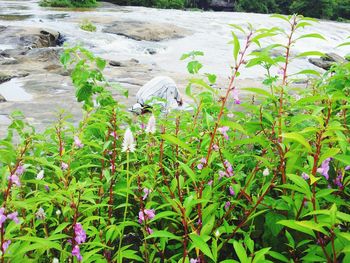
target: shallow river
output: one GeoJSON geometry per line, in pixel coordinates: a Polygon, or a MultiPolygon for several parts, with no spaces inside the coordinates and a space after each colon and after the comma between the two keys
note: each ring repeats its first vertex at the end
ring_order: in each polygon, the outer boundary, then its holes
{"type": "MultiPolygon", "coordinates": [[[[206,54],[201,60],[205,66],[202,71],[216,74],[222,79],[227,79],[232,63],[232,48],[228,43],[231,39],[231,27],[227,24],[237,24],[244,27],[249,21],[255,28],[280,26],[287,29],[287,25],[278,20],[267,15],[227,12],[211,12],[168,10],[161,10],[139,7],[119,7],[105,2],[101,7],[87,11],[82,10],[78,11],[63,9],[43,8],[38,5],[38,1],[31,0],[19,1],[13,0],[9,1],[0,0],[0,25],[6,25],[45,28],[56,30],[65,36],[67,43],[72,45],[79,43],[106,59],[119,61],[126,59],[135,58],[139,60],[140,64],[151,65],[156,65],[159,73],[171,73],[187,78],[185,63],[179,60],[182,54],[194,50],[201,50],[206,54]],[[108,23],[125,20],[133,20],[158,23],[169,23],[193,32],[184,38],[158,42],[138,41],[122,36],[102,32],[102,28],[108,23]],[[79,29],[79,25],[85,18],[94,21],[98,32],[90,33],[79,29]],[[152,55],[146,51],[151,49],[157,52],[152,55]]],[[[311,39],[297,43],[293,49],[293,54],[311,50],[317,50],[327,52],[335,52],[344,56],[350,49],[335,47],[345,41],[346,37],[350,36],[350,24],[326,21],[322,21],[305,29],[299,33],[321,33],[327,40],[311,39]]],[[[26,78],[10,82],[18,88],[12,91],[17,99],[13,107],[20,105],[24,110],[27,104],[20,104],[20,101],[32,100],[30,87],[26,83],[26,78]],[[27,87],[26,90],[21,90],[21,86],[27,87]]],[[[263,71],[255,68],[244,70],[239,78],[254,80],[263,76],[263,71]]],[[[306,68],[315,68],[305,59],[296,59],[291,65],[291,72],[306,68]]],[[[262,44],[281,43],[286,44],[286,39],[281,36],[276,36],[262,44]]],[[[0,124],[12,108],[0,107],[0,124]]],[[[9,84],[0,84],[0,92],[9,92],[9,84]]],[[[9,44],[4,45],[0,45],[0,50],[11,48],[9,44]]],[[[35,76],[28,76],[31,81],[35,76]]],[[[36,81],[41,79],[37,76],[36,81]]],[[[148,78],[143,76],[142,80],[148,78]]]]}

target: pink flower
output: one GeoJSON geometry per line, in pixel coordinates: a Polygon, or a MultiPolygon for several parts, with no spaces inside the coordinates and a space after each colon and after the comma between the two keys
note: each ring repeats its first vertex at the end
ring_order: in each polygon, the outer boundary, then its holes
{"type": "Polygon", "coordinates": [[[12,220],[17,224],[19,224],[20,223],[18,218],[17,215],[18,217],[18,212],[14,212],[12,213],[7,215],[7,218],[12,220]]]}
{"type": "Polygon", "coordinates": [[[230,205],[231,205],[230,201],[227,201],[225,204],[225,208],[226,210],[229,209],[230,205]]]}
{"type": "Polygon", "coordinates": [[[146,226],[146,231],[148,234],[152,234],[154,232],[151,228],[147,227],[146,226]]]}
{"type": "Polygon", "coordinates": [[[235,87],[232,93],[234,100],[234,104],[241,104],[241,102],[238,96],[238,91],[235,87]]]}
{"type": "Polygon", "coordinates": [[[226,174],[224,171],[220,170],[219,172],[219,176],[218,180],[220,180],[227,175],[226,174]]]}
{"type": "Polygon", "coordinates": [[[304,172],[303,171],[302,175],[301,175],[304,180],[308,180],[310,178],[309,175],[304,172]]]}
{"type": "Polygon", "coordinates": [[[81,224],[80,223],[76,223],[74,226],[75,238],[76,243],[79,244],[84,243],[86,240],[86,233],[83,229],[81,224]]]}
{"type": "Polygon", "coordinates": [[[345,171],[346,171],[350,170],[350,165],[349,165],[345,167],[345,171]]]}
{"type": "Polygon", "coordinates": [[[2,207],[0,209],[0,228],[1,228],[3,224],[6,220],[7,218],[5,214],[4,216],[5,209],[6,208],[2,207]]]}
{"type": "Polygon", "coordinates": [[[19,176],[23,174],[25,171],[26,170],[24,166],[23,165],[19,165],[16,170],[15,173],[15,174],[19,176]]]}
{"type": "Polygon", "coordinates": [[[212,148],[214,151],[218,151],[219,150],[219,146],[217,144],[213,144],[212,148]]]}
{"type": "Polygon", "coordinates": [[[209,180],[207,184],[210,186],[212,186],[213,182],[213,180],[210,180],[210,182],[209,180]]]}
{"type": "Polygon", "coordinates": [[[198,259],[195,259],[191,258],[190,261],[190,263],[199,263],[198,259]]]}
{"type": "Polygon", "coordinates": [[[227,132],[229,129],[229,127],[227,126],[222,126],[224,127],[219,127],[217,130],[223,135],[226,140],[229,140],[229,136],[228,136],[227,132]]]}
{"type": "Polygon", "coordinates": [[[154,218],[155,216],[155,210],[153,209],[144,209],[143,211],[139,211],[139,221],[140,225],[143,221],[147,220],[150,220],[154,218]]]}
{"type": "Polygon", "coordinates": [[[83,259],[80,253],[80,249],[78,245],[74,246],[74,247],[72,251],[72,255],[76,257],[77,257],[78,262],[79,261],[83,261],[81,260],[83,259]]]}
{"type": "Polygon", "coordinates": [[[67,170],[69,166],[67,163],[63,162],[61,164],[61,169],[63,170],[67,170]]]}
{"type": "Polygon", "coordinates": [[[235,196],[235,192],[232,186],[229,187],[229,192],[231,196],[235,196]]]}
{"type": "Polygon", "coordinates": [[[78,148],[83,148],[84,144],[83,145],[81,141],[76,135],[74,138],[74,146],[78,148]]]}
{"type": "Polygon", "coordinates": [[[320,166],[317,170],[317,172],[323,175],[326,179],[327,181],[329,178],[329,173],[328,175],[329,169],[329,164],[331,160],[331,158],[328,158],[322,162],[321,167],[320,166]]]}
{"type": "Polygon", "coordinates": [[[116,139],[118,139],[118,136],[116,132],[114,131],[110,133],[110,137],[111,136],[116,139]]]}
{"type": "Polygon", "coordinates": [[[202,157],[200,160],[200,162],[197,166],[198,169],[201,170],[203,169],[204,165],[205,163],[206,165],[206,158],[202,157]]]}
{"type": "Polygon", "coordinates": [[[21,186],[21,183],[19,177],[15,174],[14,174],[9,177],[9,181],[13,184],[16,184],[17,186],[21,186]]]}
{"type": "Polygon", "coordinates": [[[153,190],[147,189],[149,188],[144,188],[143,190],[144,194],[142,199],[145,200],[152,191],[153,190]]]}
{"type": "Polygon", "coordinates": [[[11,240],[8,240],[4,242],[2,246],[2,249],[5,253],[11,243],[11,240]]]}

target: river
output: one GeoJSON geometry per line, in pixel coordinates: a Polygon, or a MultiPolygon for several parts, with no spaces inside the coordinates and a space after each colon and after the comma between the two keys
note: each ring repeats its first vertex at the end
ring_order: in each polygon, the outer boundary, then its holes
{"type": "MultiPolygon", "coordinates": [[[[131,97],[127,103],[133,102],[133,96],[140,85],[155,75],[165,74],[173,77],[184,86],[188,77],[185,62],[179,60],[182,54],[194,50],[202,50],[206,55],[199,60],[205,65],[202,71],[217,74],[220,84],[225,85],[232,63],[232,48],[228,43],[231,39],[231,28],[228,24],[236,24],[244,27],[249,22],[256,28],[268,28],[278,26],[287,30],[288,26],[279,20],[268,15],[259,14],[227,12],[206,12],[196,11],[166,10],[138,7],[123,7],[105,3],[96,9],[75,11],[68,9],[46,8],[40,7],[37,1],[32,1],[0,0],[0,26],[13,26],[31,28],[45,28],[58,31],[64,36],[67,44],[72,45],[79,43],[105,59],[119,61],[136,59],[140,62],[133,68],[126,70],[121,74],[112,68],[105,70],[109,79],[123,83],[130,91],[131,97]],[[152,41],[138,41],[121,35],[106,33],[102,30],[116,21],[138,21],[142,23],[149,23],[174,25],[189,32],[185,37],[156,42],[152,41]],[[84,20],[91,20],[97,27],[97,31],[93,33],[81,30],[78,25],[84,20]]],[[[8,102],[0,103],[0,123],[5,124],[7,117],[11,111],[18,108],[24,112],[29,121],[39,126],[45,123],[50,123],[56,110],[61,107],[71,111],[78,117],[79,111],[74,103],[74,92],[68,77],[60,77],[56,74],[33,71],[26,77],[13,80],[9,83],[0,84],[0,94],[2,89],[10,89],[11,85],[17,87],[8,102]],[[47,86],[47,94],[45,94],[45,86],[47,86]],[[23,94],[19,90],[23,88],[23,94]]],[[[302,30],[297,34],[321,33],[327,40],[309,39],[299,42],[293,47],[292,54],[313,50],[328,52],[335,52],[343,56],[349,51],[345,48],[335,48],[341,43],[350,35],[350,24],[327,21],[322,21],[302,30]]],[[[243,69],[240,79],[244,83],[253,84],[263,77],[264,72],[260,69],[243,69]]],[[[315,68],[305,59],[295,59],[292,63],[290,69],[291,73],[307,68],[315,68]]],[[[285,44],[286,39],[278,34],[262,44],[280,43],[285,44]]],[[[11,43],[0,43],[0,51],[12,48],[11,43]]],[[[4,67],[0,65],[0,73],[4,67]]],[[[12,65],[14,71],[17,65],[12,65]]],[[[240,33],[239,38],[244,38],[240,33]]]]}

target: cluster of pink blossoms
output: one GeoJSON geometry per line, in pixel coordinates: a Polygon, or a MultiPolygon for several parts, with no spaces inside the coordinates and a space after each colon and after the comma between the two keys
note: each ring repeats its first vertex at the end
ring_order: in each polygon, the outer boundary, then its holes
{"type": "MultiPolygon", "coordinates": [[[[155,216],[155,210],[153,209],[145,209],[140,211],[139,212],[139,219],[138,221],[141,225],[144,221],[153,219],[155,216]]],[[[146,227],[146,230],[148,234],[152,234],[153,232],[152,228],[146,227]]]]}
{"type": "Polygon", "coordinates": [[[73,248],[72,253],[72,255],[76,257],[78,261],[82,261],[82,256],[80,253],[80,249],[79,245],[85,242],[86,240],[86,233],[82,227],[83,226],[79,223],[76,223],[74,226],[74,230],[75,236],[74,241],[75,239],[76,244],[73,248]]]}
{"type": "Polygon", "coordinates": [[[21,186],[20,178],[19,178],[25,171],[25,167],[22,165],[18,165],[18,166],[15,172],[14,173],[10,175],[9,180],[12,184],[16,184],[17,186],[21,186]]]}
{"type": "Polygon", "coordinates": [[[224,177],[228,177],[228,178],[233,176],[234,175],[233,168],[231,164],[228,160],[226,160],[224,161],[225,171],[220,170],[219,173],[219,180],[220,180],[224,177]]]}
{"type": "MultiPolygon", "coordinates": [[[[2,207],[0,209],[0,229],[2,229],[3,228],[5,223],[7,219],[14,221],[17,225],[18,224],[20,223],[18,217],[18,212],[13,212],[6,215],[5,213],[5,209],[6,208],[2,207]]],[[[2,244],[2,252],[5,253],[11,243],[11,240],[4,240],[2,244]]]]}

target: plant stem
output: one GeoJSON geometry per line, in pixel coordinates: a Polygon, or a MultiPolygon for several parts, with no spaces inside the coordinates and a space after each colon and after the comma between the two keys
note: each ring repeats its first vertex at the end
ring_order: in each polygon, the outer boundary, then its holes
{"type": "Polygon", "coordinates": [[[126,219],[128,205],[129,197],[129,190],[130,186],[129,179],[129,151],[127,151],[127,169],[126,186],[126,197],[124,213],[123,220],[123,226],[121,232],[118,251],[119,257],[119,262],[122,262],[121,250],[122,242],[124,234],[124,226],[126,219]]]}

